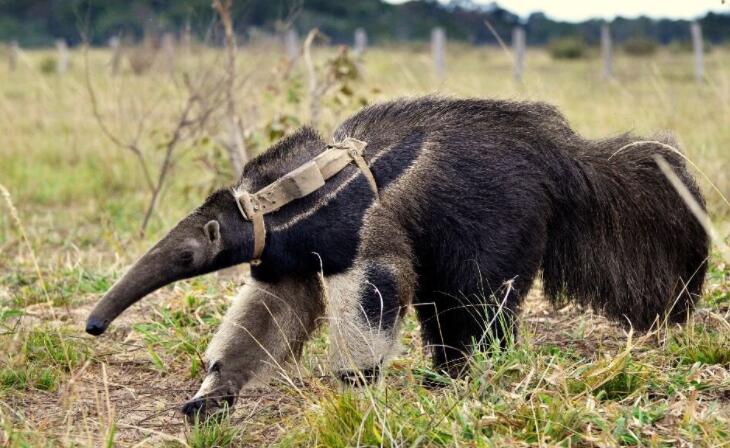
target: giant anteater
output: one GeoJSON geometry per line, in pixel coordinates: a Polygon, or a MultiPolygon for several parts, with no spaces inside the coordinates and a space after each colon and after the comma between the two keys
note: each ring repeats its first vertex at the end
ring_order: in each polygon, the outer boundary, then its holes
{"type": "Polygon", "coordinates": [[[341,124],[334,133],[335,142],[354,139],[368,143],[358,163],[346,163],[326,181],[265,217],[265,246],[256,248],[255,224],[241,207],[238,194],[258,191],[322,154],[328,146],[314,130],[305,127],[285,138],[247,164],[236,187],[215,192],[200,207],[185,218],[131,268],[102,299],[88,318],[87,331],[98,336],[125,308],[164,284],[252,260],[263,247],[260,259],[207,350],[208,372],[199,392],[183,409],[186,414],[209,413],[226,403],[232,404],[240,388],[299,352],[302,345],[324,316],[329,321],[333,367],[346,381],[373,375],[394,351],[399,323],[408,305],[413,305],[421,324],[424,343],[430,349],[436,369],[457,375],[473,347],[504,340],[510,321],[540,270],[547,297],[554,302],[569,299],[644,330],[667,317],[671,322],[683,320],[701,293],[708,253],[708,237],[656,164],[656,156],[664,157],[700,204],[705,202],[672,140],[627,146],[640,139],[630,135],[590,141],[576,134],[556,108],[542,103],[429,97],[394,101],[367,107],[341,124]]]}

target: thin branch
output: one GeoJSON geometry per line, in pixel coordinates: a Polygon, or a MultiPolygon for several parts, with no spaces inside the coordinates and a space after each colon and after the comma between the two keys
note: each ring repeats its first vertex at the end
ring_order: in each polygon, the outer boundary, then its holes
{"type": "MultiPolygon", "coordinates": [[[[155,187],[147,162],[138,146],[138,138],[142,131],[138,131],[137,137],[130,143],[125,143],[108,128],[100,112],[96,93],[91,80],[88,53],[88,45],[84,45],[85,75],[85,84],[92,108],[93,115],[98,125],[102,131],[111,142],[117,146],[132,152],[138,161],[148,188],[153,192],[155,187]]],[[[146,117],[142,117],[138,123],[141,130],[142,124],[146,117]]]]}
{"type": "Polygon", "coordinates": [[[311,47],[314,40],[317,36],[322,34],[315,28],[308,33],[303,46],[303,57],[305,62],[309,84],[309,105],[310,125],[316,128],[319,121],[319,117],[321,108],[321,98],[335,83],[335,81],[326,76],[322,82],[319,81],[311,54],[311,47]]]}
{"type": "Polygon", "coordinates": [[[150,201],[142,222],[141,233],[144,234],[152,214],[156,207],[159,196],[169,171],[172,166],[172,154],[180,141],[185,128],[190,126],[195,121],[189,120],[190,113],[194,105],[197,101],[197,95],[191,94],[188,98],[184,109],[173,132],[171,137],[165,145],[165,155],[162,163],[160,169],[157,182],[153,191],[152,197],[150,201]]]}
{"type": "Polygon", "coordinates": [[[231,15],[232,0],[214,0],[212,5],[218,14],[224,27],[227,57],[226,104],[226,110],[229,126],[229,140],[225,146],[228,152],[232,167],[237,177],[242,172],[244,163],[248,158],[245,142],[243,138],[242,121],[237,113],[235,102],[236,66],[236,54],[237,50],[231,15]]]}

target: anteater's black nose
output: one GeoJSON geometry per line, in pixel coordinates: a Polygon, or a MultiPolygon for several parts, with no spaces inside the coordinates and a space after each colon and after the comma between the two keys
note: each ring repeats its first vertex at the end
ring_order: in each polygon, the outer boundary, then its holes
{"type": "Polygon", "coordinates": [[[92,316],[88,318],[86,325],[86,332],[92,335],[97,336],[102,334],[106,329],[108,325],[109,321],[104,319],[104,321],[92,316]]]}

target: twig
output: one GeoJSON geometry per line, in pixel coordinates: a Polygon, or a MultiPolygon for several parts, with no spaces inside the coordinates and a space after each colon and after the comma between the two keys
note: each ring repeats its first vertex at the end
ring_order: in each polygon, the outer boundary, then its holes
{"type": "Polygon", "coordinates": [[[224,27],[227,55],[226,104],[226,112],[229,124],[230,140],[224,145],[228,153],[232,167],[236,176],[240,175],[243,169],[244,164],[248,158],[247,151],[243,137],[242,126],[242,122],[236,111],[235,98],[236,66],[236,44],[231,15],[232,0],[214,0],[212,5],[218,14],[224,27]]]}
{"type": "Polygon", "coordinates": [[[161,165],[157,181],[154,187],[151,200],[145,213],[140,232],[144,233],[155,208],[161,191],[169,171],[172,165],[172,155],[180,140],[184,129],[193,123],[189,119],[190,112],[197,100],[196,94],[191,94],[187,99],[186,104],[174,130],[171,137],[165,145],[165,155],[161,165]]]}
{"type": "Polygon", "coordinates": [[[85,84],[91,103],[93,115],[98,125],[107,138],[118,147],[131,151],[138,161],[147,185],[150,190],[154,192],[154,185],[147,162],[143,154],[138,145],[139,138],[141,134],[141,129],[143,129],[144,117],[139,120],[138,129],[135,139],[128,143],[123,142],[122,140],[113,134],[104,121],[99,110],[98,101],[91,79],[89,66],[88,49],[88,45],[84,45],[85,75],[85,84]]]}
{"type": "Polygon", "coordinates": [[[702,226],[707,234],[717,247],[721,255],[726,262],[730,262],[730,249],[725,243],[713,226],[710,218],[702,207],[697,201],[686,186],[672,168],[665,158],[657,154],[654,158],[659,168],[685,203],[691,212],[702,226]]]}
{"type": "Polygon", "coordinates": [[[320,82],[318,78],[317,74],[311,54],[311,47],[314,40],[317,36],[322,34],[315,28],[310,31],[307,36],[303,45],[303,57],[306,65],[309,87],[309,107],[310,125],[316,128],[318,124],[321,108],[321,97],[335,84],[334,80],[327,76],[320,82]]]}
{"type": "MultiPolygon", "coordinates": [[[[151,196],[139,231],[143,235],[156,208],[170,172],[177,161],[174,156],[182,141],[190,138],[202,131],[225,97],[226,92],[221,89],[221,83],[215,78],[210,76],[209,70],[201,74],[194,85],[187,74],[183,74],[183,82],[187,95],[184,105],[177,118],[170,138],[163,144],[164,154],[155,180],[151,174],[150,163],[139,143],[149,125],[149,113],[139,114],[132,139],[128,142],[114,133],[107,125],[99,109],[98,97],[91,81],[90,68],[87,45],[84,50],[85,60],[85,79],[94,117],[101,130],[113,144],[132,153],[138,161],[151,196]]],[[[230,92],[234,90],[235,84],[231,88],[229,83],[230,92]]],[[[229,80],[235,80],[229,73],[229,80]]]]}

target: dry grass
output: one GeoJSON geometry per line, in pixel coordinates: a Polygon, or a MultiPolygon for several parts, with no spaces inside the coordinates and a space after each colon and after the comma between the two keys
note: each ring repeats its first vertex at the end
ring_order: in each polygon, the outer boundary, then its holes
{"type": "MultiPolygon", "coordinates": [[[[84,335],[81,324],[94,301],[144,248],[201,200],[211,188],[230,181],[223,149],[215,142],[223,129],[214,123],[198,141],[182,150],[146,239],[140,240],[137,233],[149,192],[132,156],[112,146],[93,120],[84,84],[81,54],[66,76],[41,74],[37,66],[46,53],[24,53],[16,73],[0,66],[0,134],[2,138],[0,177],[17,209],[17,220],[4,202],[0,221],[0,395],[0,446],[78,445],[208,446],[281,444],[315,446],[380,445],[563,445],[718,446],[730,444],[730,268],[714,259],[705,299],[692,322],[684,327],[663,328],[648,335],[630,334],[597,316],[573,308],[551,310],[535,290],[523,314],[520,341],[504,352],[477,358],[469,381],[456,381],[437,391],[421,389],[418,379],[427,373],[427,362],[419,351],[417,324],[410,319],[402,336],[406,352],[397,359],[380,385],[357,392],[341,391],[327,374],[325,338],[319,334],[304,352],[302,376],[246,390],[235,413],[225,422],[186,428],[175,409],[196,390],[202,371],[200,355],[245,273],[244,268],[183,282],[155,293],[124,315],[101,340],[84,335]]],[[[721,236],[728,237],[730,211],[721,196],[730,197],[730,53],[719,48],[707,56],[708,84],[695,84],[689,55],[661,53],[646,59],[620,58],[615,63],[617,81],[603,82],[598,59],[555,63],[541,51],[528,51],[526,76],[522,85],[513,84],[508,57],[499,51],[452,46],[447,56],[447,77],[441,85],[433,78],[426,47],[375,49],[364,57],[365,79],[351,83],[352,95],[333,89],[324,99],[320,120],[322,132],[328,135],[336,123],[361,104],[404,95],[429,93],[543,100],[557,104],[581,133],[594,137],[630,130],[645,134],[672,129],[699,170],[710,213],[721,236]]],[[[249,131],[248,146],[260,149],[307,118],[304,68],[290,68],[270,55],[284,52],[264,42],[243,50],[238,60],[246,80],[238,90],[239,112],[249,131]]],[[[115,133],[133,137],[137,116],[154,123],[139,141],[151,159],[162,156],[155,146],[165,140],[184,95],[178,79],[153,69],[138,77],[128,68],[116,78],[109,76],[109,52],[91,52],[91,76],[98,90],[100,110],[115,133]]],[[[191,72],[220,58],[214,50],[199,50],[176,65],[191,72]]],[[[319,64],[334,50],[317,50],[319,64]]]]}

